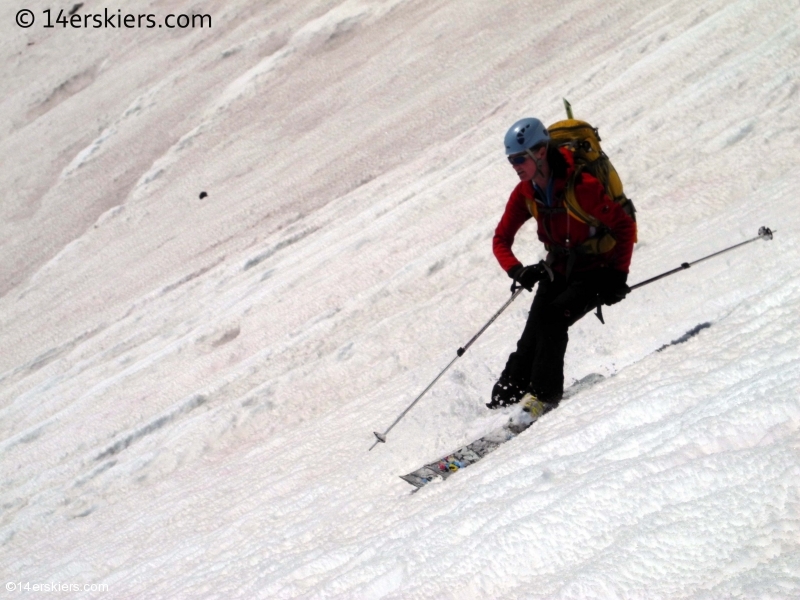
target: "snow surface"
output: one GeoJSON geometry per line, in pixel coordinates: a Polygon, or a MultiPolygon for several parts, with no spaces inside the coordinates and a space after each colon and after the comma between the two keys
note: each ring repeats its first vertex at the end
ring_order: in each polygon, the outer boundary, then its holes
{"type": "MultiPolygon", "coordinates": [[[[108,592],[44,593],[40,596],[137,598],[800,598],[800,109],[800,4],[797,0],[440,2],[406,0],[86,2],[79,12],[210,13],[211,30],[71,30],[42,28],[44,1],[28,2],[39,21],[29,30],[13,25],[18,2],[0,6],[3,62],[0,108],[0,568],[3,597],[18,597],[4,582],[108,585],[108,592]],[[775,241],[749,245],[632,293],[626,302],[606,310],[607,326],[588,316],[572,329],[566,371],[568,383],[595,371],[610,376],[477,464],[418,493],[397,477],[483,434],[505,418],[483,407],[523,325],[530,295],[515,303],[373,452],[368,447],[508,297],[508,280],[491,255],[491,236],[516,177],[503,158],[501,136],[522,116],[563,117],[562,96],[596,126],[639,211],[640,235],[629,280],[636,282],[754,236],[761,224],[776,228],[775,241]],[[684,343],[655,351],[703,322],[712,324],[684,343]]],[[[514,247],[526,262],[543,255],[529,225],[514,247]]]]}

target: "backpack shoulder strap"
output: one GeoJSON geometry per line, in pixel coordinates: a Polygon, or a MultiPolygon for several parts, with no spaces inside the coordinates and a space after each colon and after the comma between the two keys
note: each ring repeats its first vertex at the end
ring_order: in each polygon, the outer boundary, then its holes
{"type": "Polygon", "coordinates": [[[530,198],[526,198],[526,203],[529,210],[534,219],[538,220],[538,211],[537,204],[534,199],[530,198]]]}
{"type": "Polygon", "coordinates": [[[534,219],[538,219],[538,211],[537,204],[535,200],[535,192],[531,181],[531,194],[525,193],[523,196],[527,207],[530,213],[534,218],[534,219]]]}
{"type": "Polygon", "coordinates": [[[596,228],[601,226],[601,223],[594,217],[585,211],[580,205],[576,197],[575,188],[579,182],[583,171],[583,166],[578,166],[573,173],[568,179],[565,192],[565,202],[568,213],[573,217],[582,222],[596,228]]]}

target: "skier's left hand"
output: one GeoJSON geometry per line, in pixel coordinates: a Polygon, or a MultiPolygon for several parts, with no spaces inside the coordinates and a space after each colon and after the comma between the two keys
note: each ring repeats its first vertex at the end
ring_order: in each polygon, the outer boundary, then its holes
{"type": "Polygon", "coordinates": [[[601,268],[598,279],[598,295],[602,304],[608,305],[612,305],[617,303],[624,299],[631,289],[626,285],[627,277],[627,273],[611,268],[601,268]]]}

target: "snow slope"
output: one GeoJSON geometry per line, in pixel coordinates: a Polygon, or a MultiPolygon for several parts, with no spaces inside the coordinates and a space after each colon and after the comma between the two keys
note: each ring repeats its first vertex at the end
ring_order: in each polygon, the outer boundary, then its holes
{"type": "MultiPolygon", "coordinates": [[[[800,1],[442,2],[358,0],[234,2],[129,2],[126,12],[211,14],[210,30],[66,30],[41,27],[43,2],[31,2],[38,24],[27,30],[12,24],[19,6],[2,6],[0,129],[0,570],[6,582],[108,585],[104,598],[797,598],[800,594],[800,215],[795,206],[800,188],[800,1]],[[561,119],[565,95],[578,116],[595,124],[640,213],[631,283],[755,236],[761,224],[776,229],[774,242],[757,242],[632,293],[626,302],[605,310],[607,326],[589,316],[572,328],[566,375],[569,382],[596,371],[609,376],[473,467],[415,494],[398,476],[479,436],[505,418],[483,407],[524,322],[529,295],[515,303],[374,451],[372,431],[385,429],[508,297],[508,279],[491,255],[491,236],[516,177],[503,158],[501,140],[508,126],[521,116],[561,119]],[[712,324],[687,342],[656,351],[700,323],[712,324]]],[[[519,234],[514,250],[527,262],[543,254],[530,225],[519,234]]],[[[82,14],[120,7],[86,1],[82,14]]]]}

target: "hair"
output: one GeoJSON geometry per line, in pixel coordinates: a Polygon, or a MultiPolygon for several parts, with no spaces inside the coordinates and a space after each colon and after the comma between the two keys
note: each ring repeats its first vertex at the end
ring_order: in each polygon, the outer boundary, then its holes
{"type": "Polygon", "coordinates": [[[548,164],[554,177],[560,179],[566,178],[568,166],[567,161],[561,153],[558,147],[551,144],[548,147],[546,158],[547,157],[548,164]]]}

